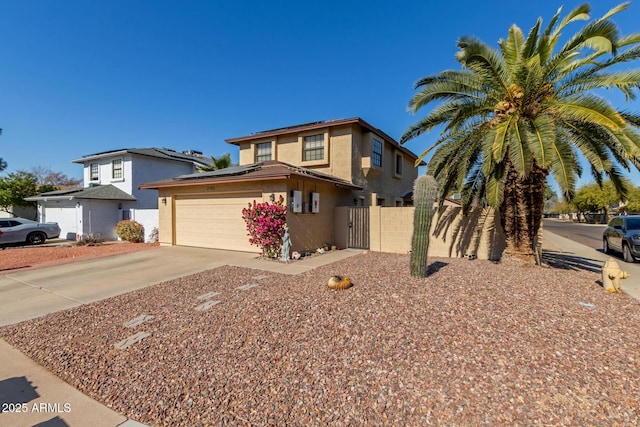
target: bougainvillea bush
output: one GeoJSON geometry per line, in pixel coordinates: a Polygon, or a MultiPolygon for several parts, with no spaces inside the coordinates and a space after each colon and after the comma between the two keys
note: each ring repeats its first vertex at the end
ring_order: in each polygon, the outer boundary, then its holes
{"type": "Polygon", "coordinates": [[[131,220],[124,220],[117,223],[115,229],[117,236],[122,240],[131,242],[136,243],[140,243],[144,242],[144,227],[139,223],[135,221],[131,220]]]}
{"type": "Polygon", "coordinates": [[[243,218],[246,223],[250,243],[261,248],[263,256],[274,258],[278,256],[280,252],[282,243],[282,236],[286,219],[286,213],[287,209],[284,203],[284,199],[281,195],[278,201],[271,203],[267,202],[257,203],[254,199],[253,204],[249,203],[248,207],[243,209],[242,214],[243,218]]]}

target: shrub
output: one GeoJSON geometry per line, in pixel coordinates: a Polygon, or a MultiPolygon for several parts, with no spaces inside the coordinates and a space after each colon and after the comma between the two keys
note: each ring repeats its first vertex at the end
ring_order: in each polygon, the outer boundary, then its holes
{"type": "Polygon", "coordinates": [[[259,246],[262,250],[263,255],[272,258],[278,257],[282,244],[282,236],[286,219],[286,213],[287,209],[284,205],[284,200],[281,195],[279,200],[272,203],[266,202],[249,204],[248,207],[243,209],[242,214],[247,226],[248,235],[250,236],[249,242],[253,245],[259,246]]]}
{"type": "Polygon", "coordinates": [[[118,237],[123,240],[135,243],[139,243],[144,242],[144,227],[139,223],[135,221],[131,220],[124,220],[117,223],[115,230],[118,237]]]}
{"type": "Polygon", "coordinates": [[[99,233],[95,234],[91,234],[82,236],[82,237],[77,243],[78,246],[97,246],[102,244],[105,240],[105,238],[103,234],[99,233]]]}

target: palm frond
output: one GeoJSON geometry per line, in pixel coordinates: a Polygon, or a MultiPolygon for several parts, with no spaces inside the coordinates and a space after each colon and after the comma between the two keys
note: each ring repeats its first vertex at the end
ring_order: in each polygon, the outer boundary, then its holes
{"type": "Polygon", "coordinates": [[[489,205],[495,208],[499,207],[503,201],[504,195],[504,180],[498,177],[494,173],[487,179],[486,190],[487,201],[489,205]]]}
{"type": "Polygon", "coordinates": [[[586,47],[599,51],[609,52],[615,55],[617,47],[618,40],[620,36],[618,28],[614,22],[608,20],[592,22],[588,24],[580,31],[575,34],[562,48],[560,52],[567,52],[586,47]]]}
{"type": "Polygon", "coordinates": [[[570,200],[575,192],[576,176],[576,172],[578,165],[570,145],[562,139],[556,139],[552,147],[554,154],[553,160],[550,164],[550,171],[565,196],[570,200]]]}
{"type": "Polygon", "coordinates": [[[625,10],[627,10],[631,2],[626,2],[612,8],[604,15],[600,18],[599,17],[598,21],[608,20],[615,15],[625,10]]]}
{"type": "Polygon", "coordinates": [[[495,134],[491,149],[493,161],[498,162],[504,160],[506,154],[509,146],[510,135],[512,128],[511,128],[516,119],[512,114],[502,121],[495,125],[495,134]]]}
{"type": "Polygon", "coordinates": [[[499,44],[504,62],[510,76],[510,80],[514,81],[514,76],[521,59],[522,51],[524,48],[524,35],[522,31],[518,26],[514,24],[509,29],[508,39],[504,40],[499,40],[499,44]]]}
{"type": "Polygon", "coordinates": [[[554,30],[552,36],[557,37],[567,25],[573,22],[580,20],[588,20],[590,17],[591,8],[589,4],[585,3],[578,6],[568,13],[554,30]]]}
{"type": "Polygon", "coordinates": [[[532,167],[531,158],[531,153],[528,142],[526,138],[526,132],[523,132],[522,125],[518,120],[514,120],[513,125],[513,130],[510,136],[508,150],[508,158],[520,177],[523,178],[527,176],[532,167]]]}
{"type": "Polygon", "coordinates": [[[549,166],[553,158],[553,148],[557,136],[555,123],[550,116],[540,115],[533,119],[525,122],[528,126],[528,131],[530,134],[528,137],[529,144],[528,144],[533,156],[540,167],[545,168],[549,166]]]}
{"type": "Polygon", "coordinates": [[[477,199],[483,198],[486,192],[486,181],[484,173],[482,171],[481,163],[477,162],[470,167],[469,173],[461,191],[462,199],[463,214],[467,214],[474,199],[479,198],[477,199]]]}
{"type": "Polygon", "coordinates": [[[630,70],[610,73],[594,74],[587,76],[578,76],[573,80],[568,82],[558,89],[558,96],[572,96],[578,93],[591,91],[595,89],[601,89],[616,88],[626,95],[627,101],[635,99],[635,95],[634,90],[640,88],[640,69],[630,70]]]}
{"type": "Polygon", "coordinates": [[[456,59],[465,67],[471,70],[485,79],[487,84],[495,88],[498,84],[505,93],[508,89],[508,76],[504,66],[504,62],[499,52],[493,49],[484,43],[474,38],[466,36],[461,38],[458,42],[458,46],[460,49],[456,55],[456,59]]]}
{"type": "Polygon", "coordinates": [[[628,197],[630,184],[624,176],[616,167],[613,167],[608,171],[606,173],[612,183],[617,194],[621,200],[626,201],[628,197]]]}
{"type": "Polygon", "coordinates": [[[624,120],[613,106],[608,102],[601,98],[591,95],[584,95],[580,96],[572,96],[550,103],[548,106],[556,111],[556,115],[575,120],[590,122],[603,126],[613,131],[625,126],[624,120]]]}
{"type": "Polygon", "coordinates": [[[542,23],[542,19],[538,18],[536,25],[532,27],[528,34],[524,44],[521,57],[525,60],[531,58],[535,54],[538,43],[538,37],[542,23]]]}

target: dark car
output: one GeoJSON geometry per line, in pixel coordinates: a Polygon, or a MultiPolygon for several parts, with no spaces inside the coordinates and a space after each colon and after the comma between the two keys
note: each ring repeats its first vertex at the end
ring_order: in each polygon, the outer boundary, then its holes
{"type": "Polygon", "coordinates": [[[25,218],[0,218],[0,244],[18,243],[39,244],[44,243],[46,239],[51,239],[59,237],[61,230],[57,223],[52,222],[48,223],[40,223],[26,219],[25,218]]]}
{"type": "Polygon", "coordinates": [[[640,215],[630,215],[628,216],[617,216],[611,219],[603,234],[603,249],[605,253],[610,253],[615,250],[622,253],[625,261],[631,263],[640,258],[640,215]]]}

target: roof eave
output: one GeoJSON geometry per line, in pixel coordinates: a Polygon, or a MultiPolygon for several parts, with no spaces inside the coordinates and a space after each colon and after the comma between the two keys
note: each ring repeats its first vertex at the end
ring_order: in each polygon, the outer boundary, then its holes
{"type": "MultiPolygon", "coordinates": [[[[227,139],[224,142],[238,146],[243,143],[257,140],[266,139],[274,136],[307,131],[317,129],[340,126],[351,124],[357,124],[363,128],[375,133],[387,140],[391,142],[393,146],[407,155],[417,160],[418,156],[410,150],[402,145],[389,135],[383,131],[373,126],[361,118],[356,116],[356,118],[342,119],[317,123],[310,125],[304,125],[298,127],[294,126],[282,128],[270,131],[259,132],[252,135],[227,139]]],[[[426,166],[425,162],[421,161],[420,166],[426,166]]]]}
{"type": "Polygon", "coordinates": [[[154,189],[184,187],[197,185],[218,184],[226,184],[231,183],[246,182],[295,179],[318,182],[334,185],[339,188],[358,190],[362,190],[364,188],[348,183],[342,183],[326,179],[315,177],[311,177],[293,173],[278,173],[276,174],[267,174],[247,179],[245,175],[232,177],[224,179],[219,178],[215,179],[208,178],[184,180],[158,181],[139,185],[138,189],[154,189]]]}

